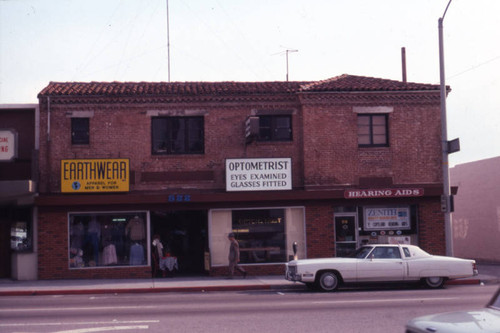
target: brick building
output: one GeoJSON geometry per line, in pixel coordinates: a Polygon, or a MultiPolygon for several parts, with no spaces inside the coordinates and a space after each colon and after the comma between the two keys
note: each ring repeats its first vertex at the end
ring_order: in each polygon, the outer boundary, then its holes
{"type": "Polygon", "coordinates": [[[411,242],[435,254],[444,254],[444,219],[440,209],[440,196],[442,191],[440,113],[439,86],[348,75],[343,75],[325,81],[307,82],[290,82],[78,83],[51,83],[39,93],[40,123],[40,192],[36,202],[38,210],[38,278],[43,279],[66,278],[87,278],[150,277],[154,261],[153,235],[158,235],[164,247],[164,264],[170,268],[177,264],[179,274],[225,274],[227,270],[228,232],[235,232],[241,248],[241,262],[251,274],[281,274],[292,253],[292,244],[297,241],[299,257],[343,256],[363,242],[411,242]]]}
{"type": "Polygon", "coordinates": [[[34,249],[37,245],[33,243],[33,228],[36,215],[34,204],[34,198],[36,194],[37,174],[38,128],[38,104],[1,104],[0,109],[0,278],[12,278],[20,280],[37,279],[37,258],[34,249]]]}

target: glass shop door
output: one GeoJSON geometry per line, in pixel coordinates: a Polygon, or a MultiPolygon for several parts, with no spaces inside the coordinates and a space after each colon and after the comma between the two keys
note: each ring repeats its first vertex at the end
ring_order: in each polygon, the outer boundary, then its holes
{"type": "Polygon", "coordinates": [[[358,246],[358,228],[357,217],[356,213],[343,213],[341,214],[337,214],[334,216],[335,226],[334,230],[335,234],[335,241],[336,257],[344,257],[348,255],[356,250],[358,246]]]}

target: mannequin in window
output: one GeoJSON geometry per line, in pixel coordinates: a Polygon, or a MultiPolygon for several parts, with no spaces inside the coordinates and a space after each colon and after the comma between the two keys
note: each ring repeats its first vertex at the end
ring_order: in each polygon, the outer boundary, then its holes
{"type": "Polygon", "coordinates": [[[137,215],[129,221],[126,227],[125,234],[133,241],[141,241],[145,239],[145,225],[143,220],[137,215]]]}
{"type": "Polygon", "coordinates": [[[164,254],[163,251],[163,244],[161,243],[160,236],[156,233],[153,237],[152,247],[151,251],[152,259],[152,275],[153,277],[157,277],[160,271],[160,261],[164,254]]]}
{"type": "Polygon", "coordinates": [[[95,215],[92,215],[91,219],[88,225],[87,232],[87,242],[90,243],[93,254],[93,259],[94,257],[93,264],[91,261],[90,266],[98,266],[99,264],[99,242],[101,231],[100,225],[95,215]]]}
{"type": "Polygon", "coordinates": [[[104,265],[110,265],[118,263],[116,251],[116,248],[112,240],[112,225],[109,220],[102,224],[101,229],[102,251],[102,260],[104,265]]]}
{"type": "Polygon", "coordinates": [[[131,245],[130,250],[130,254],[129,265],[133,266],[134,265],[143,265],[145,260],[144,259],[144,249],[142,245],[138,242],[135,242],[131,245]]]}
{"type": "Polygon", "coordinates": [[[80,219],[77,221],[73,221],[74,217],[70,218],[72,219],[70,231],[70,238],[71,248],[80,249],[83,247],[85,238],[85,229],[83,224],[81,220],[80,219]]]}
{"type": "Polygon", "coordinates": [[[130,251],[129,256],[130,254],[129,265],[144,265],[144,252],[143,241],[146,235],[145,230],[145,225],[143,219],[136,215],[126,224],[125,233],[131,241],[130,251]]]}

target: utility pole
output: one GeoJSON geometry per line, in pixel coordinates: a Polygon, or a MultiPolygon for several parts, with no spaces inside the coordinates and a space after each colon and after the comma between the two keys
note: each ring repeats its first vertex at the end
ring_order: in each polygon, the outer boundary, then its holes
{"type": "Polygon", "coordinates": [[[440,77],[440,99],[441,121],[442,143],[442,162],[443,184],[442,209],[444,214],[446,249],[446,255],[451,256],[453,255],[453,235],[450,205],[450,196],[451,192],[450,188],[448,155],[449,153],[449,147],[447,135],[447,124],[446,101],[445,69],[444,62],[443,31],[443,21],[449,6],[452,0],[449,0],[448,5],[447,5],[442,17],[438,19],[439,42],[440,77]]]}
{"type": "Polygon", "coordinates": [[[289,71],[288,58],[288,54],[291,52],[298,52],[298,50],[292,50],[288,49],[284,52],[286,52],[286,81],[289,81],[289,71]]]}

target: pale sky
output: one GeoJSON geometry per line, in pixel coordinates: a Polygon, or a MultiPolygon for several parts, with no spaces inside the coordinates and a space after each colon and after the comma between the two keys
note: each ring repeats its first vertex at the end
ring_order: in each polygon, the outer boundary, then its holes
{"type": "MultiPolygon", "coordinates": [[[[299,50],[289,53],[289,79],[297,81],[321,80],[344,74],[348,74],[401,80],[401,48],[406,47],[407,77],[410,82],[439,84],[438,18],[442,16],[449,0],[169,0],[171,81],[282,81],[286,79],[286,50],[299,50]]],[[[37,94],[51,81],[168,81],[166,0],[0,0],[0,104],[37,103],[37,94]]],[[[460,138],[462,150],[449,156],[451,165],[500,156],[500,0],[453,0],[444,19],[444,38],[446,82],[453,89],[447,100],[448,139],[460,138]]]]}

